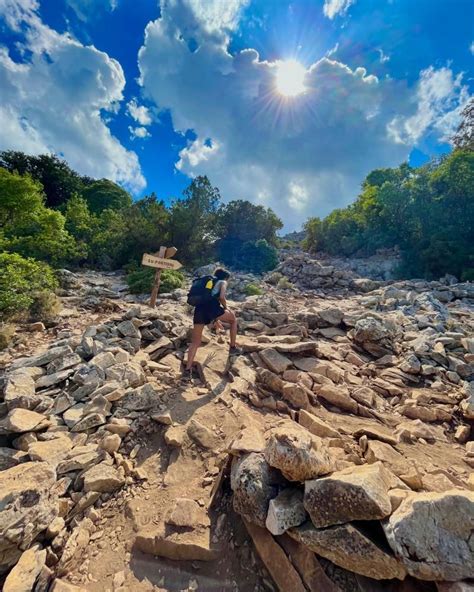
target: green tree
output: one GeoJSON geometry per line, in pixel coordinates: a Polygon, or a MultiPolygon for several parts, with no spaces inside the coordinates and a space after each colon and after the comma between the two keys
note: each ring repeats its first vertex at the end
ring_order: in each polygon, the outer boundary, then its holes
{"type": "Polygon", "coordinates": [[[27,312],[33,304],[37,293],[52,290],[58,285],[52,270],[46,263],[36,261],[30,258],[24,258],[15,253],[0,253],[0,318],[5,320],[27,312]]]}
{"type": "Polygon", "coordinates": [[[219,259],[229,266],[238,266],[241,261],[242,250],[245,243],[253,244],[258,240],[264,240],[270,245],[275,245],[277,241],[276,232],[283,227],[283,223],[271,209],[242,200],[236,200],[220,207],[216,217],[216,228],[220,238],[216,245],[219,259]]]}
{"type": "Polygon", "coordinates": [[[169,226],[169,235],[171,244],[179,249],[180,260],[190,265],[196,265],[209,260],[217,237],[216,216],[220,202],[219,190],[211,185],[209,179],[205,176],[197,176],[183,192],[183,199],[174,201],[171,207],[169,226]]]}
{"type": "Polygon", "coordinates": [[[106,209],[119,209],[129,207],[132,203],[132,199],[129,193],[115,183],[107,179],[103,179],[92,182],[82,190],[82,196],[88,204],[90,211],[96,214],[100,213],[106,209]]]}
{"type": "Polygon", "coordinates": [[[0,152],[0,166],[10,172],[16,172],[22,175],[28,174],[35,180],[40,182],[46,197],[46,206],[55,208],[64,204],[72,194],[80,192],[83,188],[83,180],[78,173],[72,170],[66,162],[54,155],[49,154],[45,154],[37,156],[30,156],[19,151],[6,151],[0,152]]]}
{"type": "Polygon", "coordinates": [[[254,242],[247,242],[243,244],[240,252],[240,256],[238,264],[239,268],[248,271],[255,273],[262,273],[273,270],[278,264],[278,253],[276,248],[268,243],[265,239],[261,239],[254,242]]]}
{"type": "Polygon", "coordinates": [[[45,207],[40,184],[34,181],[28,176],[23,176],[0,169],[0,249],[16,252],[26,257],[34,257],[54,264],[58,264],[76,256],[76,247],[73,239],[66,230],[64,216],[59,212],[45,207]]]}

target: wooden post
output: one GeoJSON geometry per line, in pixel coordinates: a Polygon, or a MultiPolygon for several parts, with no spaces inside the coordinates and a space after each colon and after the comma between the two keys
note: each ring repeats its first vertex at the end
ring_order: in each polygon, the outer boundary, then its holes
{"type": "MultiPolygon", "coordinates": [[[[155,307],[158,293],[159,292],[161,273],[162,269],[157,269],[155,273],[154,285],[151,292],[150,303],[150,307],[155,307]]],[[[164,258],[167,248],[161,245],[159,252],[155,255],[160,258],[164,258]]]]}

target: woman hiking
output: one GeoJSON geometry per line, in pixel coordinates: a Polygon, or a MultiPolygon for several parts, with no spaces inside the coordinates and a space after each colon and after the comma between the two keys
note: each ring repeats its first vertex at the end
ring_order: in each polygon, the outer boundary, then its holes
{"type": "Polygon", "coordinates": [[[196,353],[201,344],[202,335],[205,325],[214,324],[226,323],[230,325],[230,354],[236,354],[240,352],[236,346],[237,326],[237,320],[235,315],[232,311],[228,309],[226,299],[227,281],[230,276],[229,272],[222,268],[217,268],[214,272],[212,280],[213,284],[211,293],[211,297],[208,301],[196,304],[194,312],[192,336],[191,343],[188,352],[185,373],[186,377],[192,378],[192,368],[196,353]]]}

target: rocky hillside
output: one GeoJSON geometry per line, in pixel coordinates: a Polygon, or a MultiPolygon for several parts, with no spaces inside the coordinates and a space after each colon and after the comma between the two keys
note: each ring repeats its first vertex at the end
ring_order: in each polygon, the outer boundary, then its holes
{"type": "Polygon", "coordinates": [[[160,299],[155,310],[135,301],[117,275],[63,274],[62,315],[53,327],[34,326],[18,335],[13,347],[2,355],[0,422],[0,577],[4,592],[145,591],[211,590],[228,591],[425,591],[462,592],[473,589],[474,569],[474,477],[474,381],[474,285],[448,278],[440,282],[388,282],[358,277],[354,272],[299,256],[284,261],[277,272],[261,282],[263,295],[244,298],[237,277],[234,307],[239,316],[241,355],[228,356],[227,336],[205,332],[205,346],[198,351],[198,374],[190,384],[180,378],[192,318],[182,290],[160,299]]]}

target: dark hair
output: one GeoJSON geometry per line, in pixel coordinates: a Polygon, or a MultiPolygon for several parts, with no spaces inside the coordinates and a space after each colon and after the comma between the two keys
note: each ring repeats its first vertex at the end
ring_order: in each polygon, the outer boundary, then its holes
{"type": "Polygon", "coordinates": [[[214,276],[219,280],[225,280],[229,278],[230,276],[230,272],[222,268],[216,268],[214,272],[214,276]]]}

